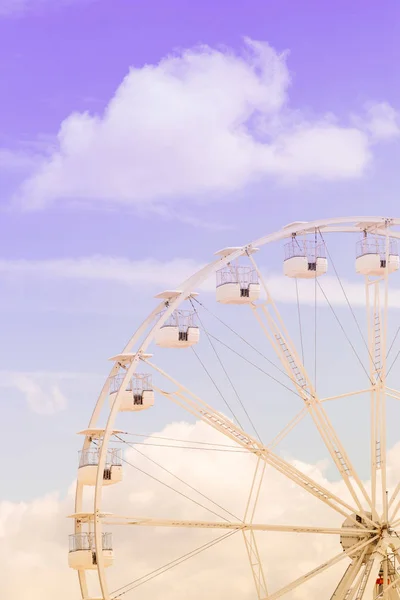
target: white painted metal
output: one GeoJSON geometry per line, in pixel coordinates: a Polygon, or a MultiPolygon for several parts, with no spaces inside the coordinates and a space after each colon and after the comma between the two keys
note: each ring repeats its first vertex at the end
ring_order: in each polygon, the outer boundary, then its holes
{"type": "Polygon", "coordinates": [[[250,260],[257,271],[262,285],[265,291],[267,299],[260,307],[261,316],[257,306],[252,305],[253,311],[261,327],[282,363],[288,375],[292,380],[300,397],[306,405],[318,431],[353,499],[356,504],[357,510],[367,521],[372,522],[366,514],[359,495],[371,506],[371,502],[366,491],[333,427],[327,414],[319,399],[315,388],[284,325],[283,321],[264,278],[253,257],[251,255],[250,260]]]}
{"type": "MultiPolygon", "coordinates": [[[[241,256],[249,256],[263,245],[293,237],[340,232],[353,233],[366,233],[385,241],[386,261],[383,274],[379,274],[384,286],[384,302],[379,308],[383,314],[380,334],[385,348],[387,337],[388,275],[394,269],[387,239],[400,239],[400,232],[394,228],[400,226],[400,219],[390,219],[383,217],[348,217],[290,224],[276,233],[269,234],[245,246],[228,248],[218,254],[218,258],[202,268],[175,290],[159,295],[160,301],[117,357],[95,407],[84,440],[83,451],[88,450],[94,439],[98,445],[99,451],[92,519],[81,518],[84,495],[87,484],[78,478],[75,505],[75,534],[92,533],[98,579],[102,596],[96,600],[111,600],[105,570],[109,563],[111,550],[103,548],[103,526],[106,518],[102,510],[102,492],[109,445],[115,430],[115,420],[123,402],[123,396],[141,361],[148,362],[148,349],[151,343],[160,339],[160,330],[168,328],[171,319],[198,286],[215,272],[231,264],[241,256]],[[110,390],[110,379],[120,372],[122,364],[124,368],[124,379],[115,395],[104,430],[99,428],[99,419],[110,390]]],[[[314,420],[349,489],[354,491],[352,506],[327,490],[277,455],[268,447],[264,446],[178,383],[174,393],[168,393],[158,387],[160,393],[239,444],[257,457],[262,463],[273,467],[303,489],[353,522],[355,531],[362,530],[363,541],[280,590],[266,596],[261,600],[273,600],[288,593],[338,562],[348,554],[357,558],[369,553],[373,562],[368,561],[358,574],[355,568],[343,600],[373,600],[376,572],[380,572],[389,548],[398,553],[398,539],[394,533],[395,518],[400,502],[396,503],[400,485],[387,503],[382,515],[378,515],[375,503],[365,492],[339,441],[310,385],[309,378],[300,362],[281,321],[275,314],[280,331],[286,333],[280,340],[274,337],[279,355],[305,406],[303,410],[284,431],[283,436],[308,412],[313,413],[314,420]],[[357,522],[356,514],[362,514],[367,527],[357,522]],[[372,518],[368,519],[366,507],[370,508],[372,518]],[[389,519],[388,506],[393,510],[389,519]],[[360,497],[363,504],[360,511],[360,497]]],[[[380,383],[380,397],[372,402],[372,430],[379,432],[381,445],[385,441],[385,404],[382,400],[387,392],[386,386],[380,383]]],[[[78,572],[82,599],[95,600],[89,593],[86,572],[92,567],[83,561],[74,565],[78,572]]],[[[383,591],[387,600],[400,600],[398,578],[383,591]]],[[[236,524],[254,534],[256,524],[251,523],[236,524]]],[[[264,329],[270,327],[264,306],[262,312],[264,329]]],[[[381,376],[375,375],[379,382],[385,376],[387,364],[383,364],[381,376]]],[[[392,389],[388,393],[400,399],[400,393],[392,389]]],[[[380,469],[386,471],[386,464],[382,460],[380,469]]],[[[307,532],[292,527],[290,531],[307,532]]],[[[343,536],[343,527],[336,533],[343,536]]],[[[375,352],[370,340],[369,350],[375,352]]],[[[380,477],[384,493],[384,478],[380,477]]],[[[387,359],[382,351],[382,362],[387,359]]],[[[262,588],[256,585],[258,595],[262,588]]],[[[378,372],[372,359],[372,367],[378,372]]],[[[325,527],[320,532],[328,533],[325,527]]],[[[352,527],[346,528],[347,535],[352,527]]],[[[282,525],[282,535],[286,531],[282,525]]],[[[176,343],[176,330],[173,336],[176,343]]]]}
{"type": "Polygon", "coordinates": [[[331,600],[349,600],[353,590],[355,594],[356,581],[365,561],[365,556],[368,549],[368,545],[358,556],[354,558],[346,570],[336,589],[331,597],[331,600]]]}

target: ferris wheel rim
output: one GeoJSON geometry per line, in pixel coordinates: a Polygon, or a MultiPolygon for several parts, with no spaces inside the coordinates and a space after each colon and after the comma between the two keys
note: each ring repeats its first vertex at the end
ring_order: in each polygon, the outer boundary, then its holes
{"type": "MultiPolygon", "coordinates": [[[[196,271],[179,286],[174,297],[167,303],[163,300],[152,310],[129,340],[121,354],[126,354],[140,339],[141,335],[147,333],[135,352],[120,389],[117,393],[103,432],[102,443],[100,450],[95,489],[94,512],[94,529],[95,543],[98,560],[97,568],[101,587],[105,600],[111,599],[106,582],[101,543],[102,528],[101,511],[103,480],[103,473],[108,445],[113,434],[115,421],[121,404],[121,391],[124,385],[136,371],[142,356],[154,340],[155,335],[171,315],[183,302],[189,298],[196,287],[219,269],[225,267],[229,262],[246,254],[250,255],[260,247],[275,242],[298,235],[304,235],[318,231],[322,233],[361,233],[367,229],[377,235],[385,235],[383,230],[400,225],[400,218],[372,217],[344,217],[330,218],[305,222],[295,222],[240,247],[233,247],[216,253],[218,257],[196,271]],[[160,315],[156,322],[149,328],[156,315],[160,315]]],[[[108,392],[108,380],[118,371],[119,363],[117,359],[111,369],[96,403],[89,425],[89,429],[95,425],[108,392]]],[[[81,512],[84,485],[78,482],[75,497],[75,513],[81,512]]],[[[87,598],[86,573],[79,570],[78,574],[83,598],[87,598]]],[[[85,436],[82,451],[90,445],[89,436],[85,436]]],[[[390,237],[400,238],[400,232],[390,231],[390,237]]]]}

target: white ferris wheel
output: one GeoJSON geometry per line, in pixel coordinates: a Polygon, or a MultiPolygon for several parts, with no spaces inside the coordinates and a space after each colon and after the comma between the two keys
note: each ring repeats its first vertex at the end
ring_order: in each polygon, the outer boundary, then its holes
{"type": "MultiPolygon", "coordinates": [[[[173,547],[166,569],[173,568],[233,535],[243,538],[243,559],[249,562],[248,573],[254,580],[254,598],[261,600],[309,597],[296,594],[340,563],[342,570],[332,589],[322,600],[400,600],[400,483],[388,482],[387,437],[389,419],[387,408],[389,399],[400,400],[400,393],[386,380],[393,376],[397,333],[388,328],[392,280],[400,266],[397,242],[400,237],[400,219],[376,217],[346,217],[294,223],[244,246],[226,248],[217,252],[213,261],[201,268],[177,288],[158,294],[159,303],[139,327],[121,353],[112,358],[113,366],[98,399],[84,437],[78,469],[73,533],[70,537],[69,566],[77,571],[82,600],[114,600],[125,597],[140,598],[137,589],[142,581],[121,581],[115,590],[110,584],[109,575],[118,559],[117,547],[115,561],[111,528],[130,527],[130,534],[150,528],[217,530],[218,537],[181,557],[174,556],[173,547]],[[212,520],[183,520],[107,512],[104,487],[116,492],[130,461],[123,459],[122,447],[132,445],[127,430],[132,431],[140,418],[157,410],[158,400],[172,403],[227,439],[225,445],[247,453],[255,464],[243,513],[236,518],[227,510],[217,521],[221,506],[214,512],[212,520]],[[257,434],[238,423],[234,410],[226,417],[233,401],[231,396],[218,410],[179,374],[182,353],[177,348],[193,350],[198,343],[211,342],[214,357],[229,375],[218,353],[216,338],[204,324],[203,311],[216,299],[197,292],[205,281],[216,277],[217,309],[235,317],[228,329],[239,337],[241,352],[255,347],[253,341],[236,330],[244,310],[252,318],[265,345],[275,356],[263,369],[276,383],[295,394],[299,412],[270,440],[262,441],[257,434]],[[326,301],[326,311],[331,310],[344,345],[349,345],[362,372],[364,385],[359,389],[344,389],[337,395],[321,396],[316,380],[317,347],[307,370],[305,365],[301,324],[301,285],[315,296],[315,304],[326,301]],[[282,537],[292,534],[301,537],[307,545],[307,536],[319,534],[319,540],[336,539],[338,552],[332,557],[278,588],[259,551],[258,540],[273,533],[282,537]],[[309,526],[296,523],[258,522],[256,518],[261,487],[269,471],[277,472],[306,498],[311,497],[339,519],[337,526],[309,526]],[[285,459],[280,452],[280,443],[307,418],[318,434],[342,487],[338,492],[302,471],[295,461],[285,459]],[[327,409],[345,399],[347,404],[353,399],[363,396],[363,410],[368,418],[367,432],[369,449],[364,455],[368,476],[362,476],[356,470],[327,409]],[[284,275],[293,279],[297,295],[300,332],[289,332],[271,288],[263,253],[272,247],[281,257],[284,275]],[[364,323],[355,311],[333,257],[334,239],[351,241],[355,259],[350,261],[354,277],[363,288],[364,323]],[[343,326],[323,282],[330,276],[335,279],[343,297],[343,305],[353,320],[365,353],[361,356],[347,326],[343,326]],[[168,372],[158,358],[160,352],[175,354],[174,373],[168,372]],[[300,335],[301,347],[292,340],[300,335]],[[93,577],[97,591],[92,591],[93,577]]],[[[251,424],[251,397],[242,399],[235,395],[251,424]]],[[[357,442],[361,421],[353,424],[352,435],[357,442]]],[[[316,321],[308,339],[316,341],[316,321]]],[[[161,575],[166,571],[160,566],[150,577],[161,575]]],[[[210,590],[204,589],[204,595],[214,598],[210,590]]],[[[343,375],[337,371],[334,376],[340,381],[343,375]]]]}

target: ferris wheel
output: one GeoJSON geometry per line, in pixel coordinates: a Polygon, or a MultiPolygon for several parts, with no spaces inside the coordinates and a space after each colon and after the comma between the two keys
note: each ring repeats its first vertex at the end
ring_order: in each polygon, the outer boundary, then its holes
{"type": "MultiPolygon", "coordinates": [[[[388,482],[387,409],[388,399],[400,400],[400,393],[388,381],[400,351],[395,355],[397,333],[388,324],[391,301],[391,285],[399,268],[400,219],[377,217],[348,217],[293,223],[244,246],[226,248],[217,252],[214,258],[175,289],[158,293],[159,302],[120,353],[112,358],[113,366],[98,399],[87,429],[80,432],[84,438],[79,463],[73,519],[75,532],[70,536],[69,566],[77,571],[82,600],[115,600],[130,595],[136,597],[137,581],[120,582],[114,591],[108,577],[118,559],[118,548],[115,558],[111,528],[138,528],[205,529],[218,531],[219,537],[180,558],[172,554],[165,568],[173,568],[235,534],[243,538],[243,559],[249,561],[248,574],[254,581],[254,598],[265,600],[307,597],[295,595],[312,581],[338,565],[343,567],[333,587],[321,600],[400,600],[400,483],[388,482]],[[226,510],[223,518],[208,520],[158,518],[150,514],[140,517],[106,512],[105,487],[117,491],[130,462],[123,458],[121,447],[132,445],[127,436],[144,413],[156,412],[159,399],[165,399],[226,439],[226,445],[250,456],[254,466],[243,514],[236,518],[226,510]],[[241,348],[252,348],[265,358],[262,349],[239,328],[241,315],[250,315],[265,346],[275,356],[261,369],[272,381],[295,394],[299,411],[271,440],[262,441],[251,418],[252,398],[232,394],[250,423],[248,428],[239,423],[230,399],[217,409],[186,379],[181,356],[207,342],[226,377],[231,377],[218,352],[216,338],[205,324],[202,311],[212,312],[212,305],[218,307],[217,322],[239,338],[241,348]],[[300,310],[302,289],[316,301],[309,303],[309,313],[315,309],[308,345],[317,341],[317,298],[331,312],[344,345],[348,346],[364,379],[360,389],[345,389],[336,395],[320,396],[316,373],[318,350],[314,347],[311,369],[305,365],[300,310]],[[271,534],[303,536],[305,545],[310,534],[337,540],[337,554],[278,588],[259,550],[258,537],[271,534]],[[340,520],[339,525],[308,526],[296,523],[258,522],[256,518],[261,488],[269,470],[278,473],[306,498],[311,497],[340,520]],[[283,458],[279,444],[307,418],[315,429],[342,485],[339,492],[305,472],[297,462],[283,458]],[[328,412],[328,405],[362,396],[365,400],[362,410],[368,417],[368,478],[359,475],[328,412]],[[299,332],[290,332],[274,295],[263,252],[272,248],[271,260],[280,260],[287,280],[296,290],[299,332]],[[351,264],[354,277],[363,290],[356,311],[333,257],[333,247],[342,247],[349,239],[356,259],[351,264]],[[353,322],[359,345],[352,338],[323,283],[330,276],[336,281],[344,306],[353,322]],[[160,352],[175,355],[173,375],[158,359],[160,352]],[[214,298],[201,286],[216,278],[214,298]],[[233,325],[221,316],[225,311],[235,310],[233,325]],[[367,318],[362,322],[358,313],[361,303],[367,318]],[[97,592],[93,592],[89,573],[94,576],[97,592]]],[[[363,420],[353,426],[355,445],[363,420]]],[[[347,379],[331,365],[336,380],[347,379]]],[[[204,589],[204,595],[214,599],[211,589],[204,589]]],[[[166,572],[159,567],[152,577],[166,572]]],[[[243,355],[248,367],[254,363],[243,355]]]]}

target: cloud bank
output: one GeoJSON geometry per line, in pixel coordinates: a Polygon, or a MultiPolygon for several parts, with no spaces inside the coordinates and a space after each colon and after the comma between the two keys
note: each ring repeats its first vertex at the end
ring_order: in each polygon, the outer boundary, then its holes
{"type": "MultiPolygon", "coordinates": [[[[17,600],[35,600],[56,597],[60,600],[68,600],[79,597],[76,575],[67,568],[67,543],[72,524],[64,517],[73,511],[73,488],[63,500],[58,494],[49,494],[30,503],[0,502],[0,557],[3,567],[0,589],[1,597],[17,600]]],[[[238,600],[254,598],[255,591],[242,537],[240,533],[137,589],[136,594],[143,600],[160,597],[170,600],[202,599],[219,600],[223,595],[238,600]]],[[[235,514],[242,518],[255,465],[253,457],[243,454],[138,446],[141,452],[169,468],[178,476],[235,514]]],[[[152,570],[221,535],[221,531],[161,529],[127,527],[114,529],[115,566],[108,571],[112,590],[144,575],[152,570]]],[[[104,509],[113,513],[142,517],[218,520],[215,516],[125,464],[124,483],[105,491],[104,509]]],[[[341,551],[338,537],[326,535],[258,533],[257,539],[271,593],[341,551]]],[[[340,527],[341,517],[267,467],[255,521],[262,523],[340,527]]],[[[347,564],[345,558],[340,564],[285,597],[289,600],[304,600],[311,597],[329,597],[347,564]]],[[[166,437],[189,440],[191,447],[198,441],[227,444],[227,440],[202,423],[190,424],[180,422],[168,426],[159,434],[166,437]]],[[[126,460],[219,512],[220,510],[155,466],[133,449],[127,449],[124,456],[126,460]]],[[[328,481],[322,465],[295,463],[297,467],[340,496],[347,497],[343,483],[328,481]]],[[[399,447],[389,452],[389,484],[391,488],[399,474],[399,447]]]]}

